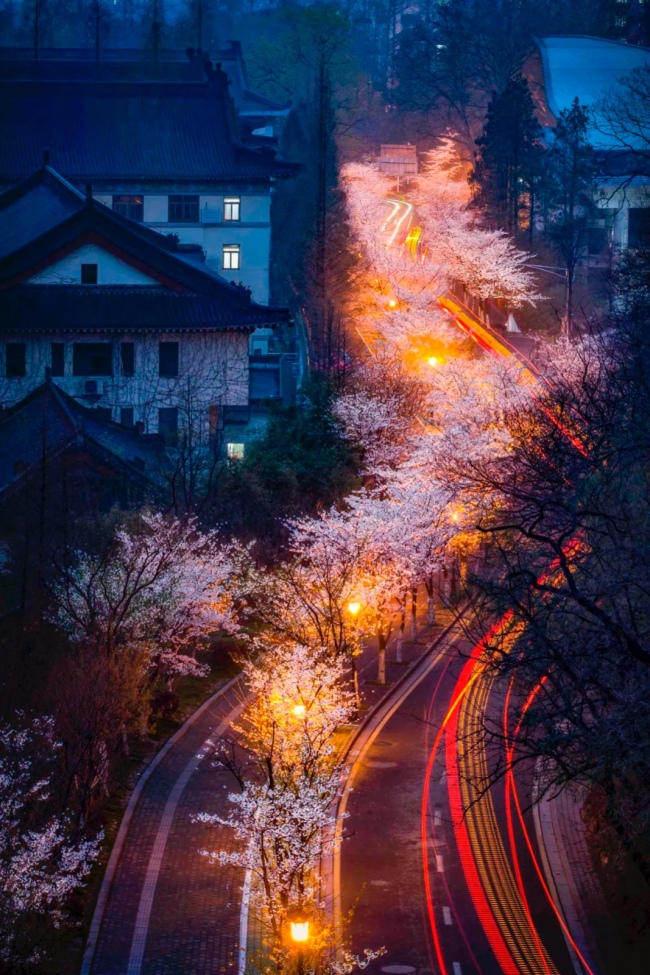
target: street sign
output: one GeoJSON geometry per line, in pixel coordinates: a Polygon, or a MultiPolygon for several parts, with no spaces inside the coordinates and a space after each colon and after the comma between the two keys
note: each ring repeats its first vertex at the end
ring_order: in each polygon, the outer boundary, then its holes
{"type": "Polygon", "coordinates": [[[409,144],[382,144],[380,148],[379,169],[385,174],[399,177],[417,175],[418,171],[417,146],[409,144]]]}

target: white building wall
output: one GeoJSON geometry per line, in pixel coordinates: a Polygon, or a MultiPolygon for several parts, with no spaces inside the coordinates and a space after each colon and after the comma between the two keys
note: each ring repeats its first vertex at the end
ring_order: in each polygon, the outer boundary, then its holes
{"type": "Polygon", "coordinates": [[[72,253],[48,266],[28,280],[30,284],[81,284],[81,264],[98,264],[98,285],[120,284],[118,285],[132,284],[144,285],[157,283],[156,281],[97,245],[88,243],[82,246],[72,253]]]}
{"type": "MultiPolygon", "coordinates": [[[[226,194],[199,194],[199,211],[209,211],[210,223],[203,216],[197,224],[168,223],[168,194],[143,194],[143,223],[163,234],[176,233],[182,243],[199,244],[205,250],[207,266],[231,280],[251,288],[253,300],[262,304],[268,304],[270,295],[269,273],[271,238],[271,226],[270,221],[271,199],[270,193],[240,193],[233,191],[226,194]],[[225,244],[239,244],[241,248],[241,266],[239,271],[227,271],[223,270],[222,251],[225,244]],[[223,221],[224,196],[241,198],[240,221],[223,221]]],[[[94,197],[112,207],[112,195],[101,193],[94,197]]],[[[101,279],[101,283],[110,283],[101,279]]]]}
{"type": "Polygon", "coordinates": [[[51,366],[51,343],[64,341],[64,376],[52,378],[62,389],[85,405],[111,408],[112,419],[120,421],[120,407],[133,407],[135,421],[143,421],[147,433],[158,433],[158,408],[177,407],[180,427],[199,418],[207,425],[209,406],[247,405],[249,398],[248,334],[235,332],[193,333],[140,333],[135,331],[129,334],[56,335],[30,336],[26,342],[26,376],[22,378],[6,378],[6,342],[26,340],[25,334],[6,335],[0,345],[0,404],[5,407],[16,404],[44,381],[46,367],[51,366]],[[73,346],[74,342],[113,342],[113,377],[96,377],[99,400],[84,397],[87,381],[94,377],[73,376],[73,346]],[[175,378],[160,378],[159,373],[159,345],[161,341],[179,342],[179,375],[175,378]],[[121,376],[120,342],[135,342],[135,377],[121,376]]]}

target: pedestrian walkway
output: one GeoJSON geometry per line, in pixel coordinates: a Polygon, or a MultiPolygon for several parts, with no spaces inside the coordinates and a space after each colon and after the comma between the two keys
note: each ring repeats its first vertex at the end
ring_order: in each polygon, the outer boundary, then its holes
{"type": "Polygon", "coordinates": [[[187,723],[158,759],[139,795],[129,807],[121,853],[119,836],[105,881],[106,903],[94,920],[82,971],[97,975],[221,975],[237,971],[239,940],[239,903],[243,872],[235,867],[214,867],[198,850],[230,849],[233,842],[232,832],[192,823],[191,816],[201,811],[228,815],[227,793],[230,787],[226,774],[215,768],[209,760],[214,741],[225,731],[243,707],[241,684],[233,682],[187,723]]]}
{"type": "Polygon", "coordinates": [[[582,964],[574,950],[570,949],[577,975],[604,975],[605,970],[599,932],[609,930],[609,919],[604,896],[593,866],[582,815],[584,791],[577,787],[565,789],[555,798],[543,797],[535,810],[536,827],[551,890],[557,907],[563,915],[576,947],[584,960],[582,964]]]}

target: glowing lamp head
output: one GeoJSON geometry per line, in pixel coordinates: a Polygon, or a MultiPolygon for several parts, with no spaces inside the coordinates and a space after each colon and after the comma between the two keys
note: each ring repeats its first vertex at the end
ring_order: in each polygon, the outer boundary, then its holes
{"type": "Polygon", "coordinates": [[[459,518],[458,512],[454,511],[451,516],[453,522],[458,522],[459,518]]]}
{"type": "Polygon", "coordinates": [[[352,616],[356,616],[359,613],[361,606],[360,602],[352,601],[348,605],[348,610],[352,616]]]}
{"type": "Polygon", "coordinates": [[[398,304],[397,300],[395,298],[391,298],[388,303],[388,307],[392,309],[396,308],[398,304]]]}
{"type": "Polygon", "coordinates": [[[433,367],[435,367],[439,364],[440,360],[436,357],[432,356],[428,358],[428,364],[433,367]]]}
{"type": "Polygon", "coordinates": [[[288,917],[289,923],[290,935],[293,942],[300,943],[308,942],[309,936],[310,919],[308,914],[299,908],[290,912],[288,917]]]}
{"type": "Polygon", "coordinates": [[[304,704],[296,704],[293,708],[293,716],[300,718],[304,717],[306,712],[306,708],[304,704]]]}

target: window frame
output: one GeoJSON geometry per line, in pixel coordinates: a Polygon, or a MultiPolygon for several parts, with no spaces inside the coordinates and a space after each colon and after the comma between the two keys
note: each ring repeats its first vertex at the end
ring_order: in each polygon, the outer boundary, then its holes
{"type": "Polygon", "coordinates": [[[228,271],[241,270],[241,244],[224,244],[222,248],[222,269],[228,271]],[[236,256],[236,264],[231,263],[233,256],[236,256]],[[229,258],[229,263],[226,263],[226,258],[227,254],[229,258]]]}
{"type": "Polygon", "coordinates": [[[51,342],[51,376],[59,378],[65,376],[65,344],[62,342],[51,342]]]}
{"type": "Polygon", "coordinates": [[[168,196],[168,223],[179,224],[185,224],[189,223],[194,224],[200,222],[200,215],[199,211],[200,199],[198,194],[174,194],[168,196]]]}
{"type": "Polygon", "coordinates": [[[9,379],[21,379],[26,377],[27,373],[27,346],[26,342],[5,342],[5,377],[9,379]],[[16,353],[18,357],[18,364],[17,368],[10,368],[10,359],[11,361],[16,353]]]}
{"type": "Polygon", "coordinates": [[[229,461],[237,461],[244,460],[245,456],[245,443],[237,442],[228,442],[226,445],[226,452],[229,461]]]}
{"type": "Polygon", "coordinates": [[[158,357],[159,361],[158,366],[159,374],[159,378],[173,379],[178,378],[180,371],[180,345],[178,341],[159,341],[159,353],[158,357]],[[175,347],[175,367],[169,372],[163,370],[163,347],[171,353],[172,347],[175,347]]]}
{"type": "Polygon", "coordinates": [[[164,438],[166,443],[175,445],[178,441],[178,435],[179,431],[178,424],[178,417],[179,411],[177,406],[172,407],[158,407],[158,433],[164,438]],[[167,432],[161,429],[161,421],[164,415],[170,419],[174,416],[175,420],[174,429],[167,432]]]}
{"type": "Polygon", "coordinates": [[[223,218],[224,222],[241,222],[241,197],[230,196],[232,197],[224,197],[223,206],[223,218]],[[236,215],[232,214],[236,208],[236,215]],[[228,215],[229,211],[231,215],[228,215]]]}
{"type": "Polygon", "coordinates": [[[135,425],[135,412],[133,406],[120,406],[120,424],[129,428],[133,429],[135,425]],[[130,423],[125,420],[125,413],[130,413],[131,417],[130,423]]]}
{"type": "Polygon", "coordinates": [[[126,378],[133,378],[135,375],[135,342],[131,341],[120,342],[120,367],[121,375],[126,378]],[[127,362],[125,365],[125,352],[127,352],[126,358],[127,362]],[[130,365],[130,369],[126,366],[130,365]],[[130,363],[128,361],[130,357],[130,363]]]}
{"type": "Polygon", "coordinates": [[[80,378],[112,378],[114,374],[114,363],[113,354],[114,350],[112,342],[73,342],[73,369],[72,376],[80,378]],[[110,363],[110,371],[101,370],[95,371],[82,371],[82,365],[80,352],[77,351],[83,349],[86,355],[94,355],[97,357],[92,363],[94,366],[101,356],[100,350],[93,353],[87,351],[93,348],[97,350],[101,349],[103,354],[108,356],[108,360],[110,363]]]}
{"type": "Polygon", "coordinates": [[[91,285],[98,284],[98,263],[82,263],[80,273],[80,283],[82,284],[91,285]],[[89,277],[90,280],[84,279],[89,277]]]}
{"type": "Polygon", "coordinates": [[[144,219],[144,196],[137,194],[116,194],[112,196],[112,210],[119,215],[139,223],[142,223],[144,219]]]}

